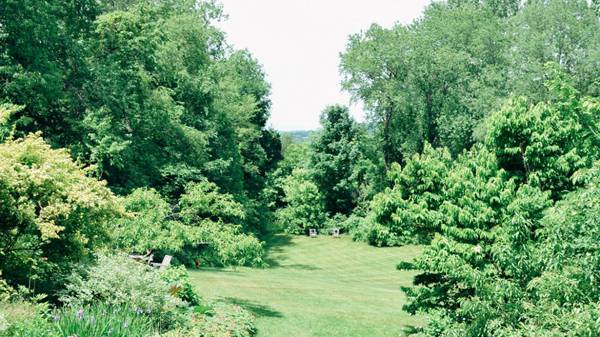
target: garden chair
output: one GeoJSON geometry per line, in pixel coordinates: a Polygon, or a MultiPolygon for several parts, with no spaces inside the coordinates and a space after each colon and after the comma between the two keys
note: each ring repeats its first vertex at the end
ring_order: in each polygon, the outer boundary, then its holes
{"type": "Polygon", "coordinates": [[[173,257],[169,255],[165,255],[161,263],[152,263],[151,265],[154,267],[158,267],[160,272],[166,269],[170,265],[172,258],[173,257]]]}
{"type": "Polygon", "coordinates": [[[340,236],[340,229],[338,228],[333,228],[332,231],[332,236],[335,238],[339,238],[340,236]]]}
{"type": "Polygon", "coordinates": [[[309,235],[311,238],[315,238],[317,237],[317,233],[316,229],[312,228],[310,228],[309,231],[309,235]]]}

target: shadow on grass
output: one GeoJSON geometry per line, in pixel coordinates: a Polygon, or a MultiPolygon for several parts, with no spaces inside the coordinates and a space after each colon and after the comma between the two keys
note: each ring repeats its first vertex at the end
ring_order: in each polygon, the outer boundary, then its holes
{"type": "Polygon", "coordinates": [[[265,317],[282,318],[283,314],[280,312],[275,310],[268,306],[259,304],[248,300],[244,300],[235,298],[228,297],[222,299],[231,304],[239,305],[241,307],[251,312],[258,317],[265,317]]]}
{"type": "Polygon", "coordinates": [[[265,261],[270,268],[279,267],[281,266],[281,264],[285,259],[282,255],[277,253],[282,253],[285,247],[288,247],[295,244],[292,241],[292,236],[287,234],[279,233],[275,233],[271,232],[262,238],[264,240],[266,249],[266,256],[265,261]],[[273,256],[275,253],[277,256],[273,256]]]}
{"type": "Polygon", "coordinates": [[[289,265],[279,266],[283,268],[295,269],[304,270],[308,270],[312,271],[313,270],[317,270],[322,269],[313,265],[301,264],[291,264],[289,265]]]}
{"type": "Polygon", "coordinates": [[[191,271],[200,272],[223,273],[225,273],[233,275],[241,275],[240,271],[236,269],[225,268],[219,267],[203,267],[196,269],[194,269],[191,271]]]}
{"type": "Polygon", "coordinates": [[[423,328],[418,326],[411,325],[407,325],[402,329],[404,336],[410,336],[419,333],[423,331],[423,328]]]}

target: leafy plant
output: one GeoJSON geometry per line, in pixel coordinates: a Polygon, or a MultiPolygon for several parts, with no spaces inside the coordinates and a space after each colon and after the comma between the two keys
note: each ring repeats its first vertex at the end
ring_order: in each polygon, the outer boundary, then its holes
{"type": "Polygon", "coordinates": [[[73,161],[66,150],[54,150],[38,135],[33,134],[21,139],[8,141],[0,145],[0,237],[0,263],[6,279],[13,284],[28,284],[32,281],[36,281],[36,289],[43,292],[52,292],[61,286],[61,278],[67,274],[73,263],[84,262],[90,258],[93,251],[108,242],[111,221],[122,214],[121,208],[112,193],[103,182],[88,176],[89,169],[73,161]]]}
{"type": "Polygon", "coordinates": [[[166,326],[173,324],[173,320],[177,320],[178,307],[185,305],[171,293],[169,284],[163,280],[157,270],[135,261],[124,255],[99,255],[98,263],[82,273],[75,272],[70,276],[65,290],[60,298],[63,303],[75,309],[100,303],[115,307],[121,307],[125,306],[134,310],[140,309],[156,322],[166,326]]]}
{"type": "Polygon", "coordinates": [[[309,228],[321,228],[326,219],[323,197],[317,186],[310,179],[309,171],[305,169],[295,169],[289,177],[284,180],[283,187],[285,195],[284,199],[287,205],[283,208],[277,211],[277,221],[284,227],[287,232],[295,234],[307,234],[309,228]]]}
{"type": "Polygon", "coordinates": [[[227,304],[218,302],[213,304],[210,314],[204,318],[204,322],[201,329],[201,337],[252,337],[256,331],[254,324],[254,318],[252,314],[236,305],[227,304]]]}
{"type": "Polygon", "coordinates": [[[81,337],[103,337],[107,336],[122,337],[148,337],[155,331],[153,320],[147,316],[145,311],[141,309],[128,306],[115,306],[99,303],[96,304],[82,307],[71,307],[54,313],[53,321],[60,337],[76,336],[81,337]]]}

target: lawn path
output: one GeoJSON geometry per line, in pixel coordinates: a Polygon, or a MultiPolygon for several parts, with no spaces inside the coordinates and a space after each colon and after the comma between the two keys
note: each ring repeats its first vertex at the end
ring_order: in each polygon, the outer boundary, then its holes
{"type": "Polygon", "coordinates": [[[414,273],[396,270],[395,266],[401,261],[410,261],[419,253],[419,247],[413,246],[394,248],[375,248],[362,243],[352,242],[348,237],[336,238],[322,236],[311,238],[279,234],[269,238],[267,260],[271,267],[263,269],[241,268],[227,268],[223,269],[207,268],[191,272],[191,277],[199,293],[206,298],[221,299],[236,303],[255,313],[257,317],[258,337],[378,337],[401,336],[403,327],[423,324],[421,318],[410,316],[401,310],[406,299],[399,287],[410,285],[414,273]]]}

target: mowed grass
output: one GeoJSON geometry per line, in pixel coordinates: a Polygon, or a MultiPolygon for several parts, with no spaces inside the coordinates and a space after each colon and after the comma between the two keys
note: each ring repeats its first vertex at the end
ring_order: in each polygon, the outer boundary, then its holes
{"type": "Polygon", "coordinates": [[[352,242],[349,237],[335,238],[324,236],[312,238],[277,234],[268,241],[268,261],[271,267],[262,269],[242,268],[211,269],[205,268],[190,273],[197,290],[204,298],[221,299],[238,304],[253,312],[257,317],[258,337],[335,337],[339,336],[348,337],[357,336],[366,337],[403,336],[403,329],[423,325],[423,318],[411,316],[401,310],[406,299],[399,287],[411,285],[413,273],[396,270],[395,266],[401,261],[410,261],[419,253],[419,247],[413,246],[394,248],[373,248],[364,243],[352,242]]]}

